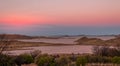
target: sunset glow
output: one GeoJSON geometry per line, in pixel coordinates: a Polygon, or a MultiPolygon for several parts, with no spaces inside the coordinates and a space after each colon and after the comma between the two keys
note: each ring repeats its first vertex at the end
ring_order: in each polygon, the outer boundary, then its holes
{"type": "MultiPolygon", "coordinates": [[[[71,0],[45,0],[47,1],[41,0],[3,0],[5,1],[0,1],[0,25],[2,25],[2,27],[0,26],[2,30],[5,28],[6,29],[6,26],[9,27],[11,26],[17,29],[18,27],[22,29],[21,27],[26,27],[24,26],[30,27],[29,30],[29,31],[33,31],[33,29],[36,29],[36,31],[38,30],[39,32],[44,31],[50,31],[50,27],[51,28],[55,30],[59,30],[55,28],[57,27],[61,27],[60,28],[61,30],[65,28],[61,28],[62,27],[64,26],[73,28],[80,27],[78,28],[83,27],[111,27],[120,26],[120,0],[73,0],[75,1],[71,0]],[[53,26],[54,28],[52,28],[53,26]]],[[[5,31],[9,30],[13,30],[12,28],[8,28],[10,29],[4,30],[5,31]]],[[[27,27],[26,30],[28,29],[27,27]]]]}
{"type": "Polygon", "coordinates": [[[37,24],[41,24],[41,25],[45,23],[46,22],[47,22],[52,20],[46,17],[39,16],[39,17],[28,16],[22,15],[9,15],[11,16],[4,17],[0,19],[0,22],[4,24],[14,26],[14,27],[27,26],[37,24]]]}

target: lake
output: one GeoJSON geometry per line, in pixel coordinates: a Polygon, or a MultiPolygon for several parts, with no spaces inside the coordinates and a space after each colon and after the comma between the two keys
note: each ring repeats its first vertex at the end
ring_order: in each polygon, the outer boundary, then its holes
{"type": "MultiPolygon", "coordinates": [[[[25,53],[30,53],[31,51],[38,50],[42,51],[42,53],[55,54],[73,54],[71,53],[77,54],[90,53],[91,55],[93,46],[89,45],[70,45],[68,46],[47,46],[33,47],[27,47],[23,49],[29,49],[27,50],[19,50],[7,51],[7,53],[13,55],[17,55],[25,53]]],[[[4,51],[4,53],[5,53],[5,52],[4,51]]]]}
{"type": "MultiPolygon", "coordinates": [[[[56,39],[48,39],[44,38],[34,39],[19,39],[18,41],[31,42],[39,42],[52,43],[57,44],[55,43],[68,44],[76,44],[76,42],[75,41],[84,36],[76,36],[74,37],[64,37],[56,39]]],[[[103,40],[106,40],[114,38],[114,36],[86,36],[89,38],[99,38],[103,40]]]]}

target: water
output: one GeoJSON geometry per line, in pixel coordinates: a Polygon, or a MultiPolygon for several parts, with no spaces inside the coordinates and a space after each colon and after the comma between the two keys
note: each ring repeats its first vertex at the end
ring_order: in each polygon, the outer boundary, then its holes
{"type": "Polygon", "coordinates": [[[57,43],[68,44],[76,44],[76,42],[73,42],[77,39],[73,38],[66,38],[54,39],[48,39],[42,38],[40,39],[26,39],[20,40],[18,41],[31,42],[40,42],[51,43],[55,43],[53,44],[57,43]]]}
{"type": "MultiPolygon", "coordinates": [[[[22,39],[18,41],[31,42],[39,42],[52,43],[56,43],[69,44],[76,44],[76,42],[74,42],[83,36],[77,36],[75,37],[64,37],[57,39],[48,39],[44,38],[36,39],[22,39]]],[[[106,40],[114,38],[114,36],[88,36],[88,38],[99,38],[103,40],[106,40]]]]}
{"type": "Polygon", "coordinates": [[[42,51],[42,53],[53,54],[73,54],[71,53],[77,54],[90,53],[91,55],[92,51],[92,46],[90,45],[71,45],[67,46],[47,46],[33,47],[28,47],[24,48],[29,50],[19,50],[7,51],[8,54],[17,55],[25,53],[30,53],[31,51],[38,50],[42,51]]]}

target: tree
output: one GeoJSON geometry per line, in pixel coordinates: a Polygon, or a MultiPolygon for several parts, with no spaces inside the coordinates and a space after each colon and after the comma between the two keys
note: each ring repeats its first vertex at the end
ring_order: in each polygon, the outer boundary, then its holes
{"type": "Polygon", "coordinates": [[[13,59],[12,59],[9,55],[3,54],[3,50],[4,52],[8,47],[8,46],[11,42],[11,40],[7,38],[6,34],[2,34],[1,36],[0,34],[0,66],[15,66],[14,63],[13,59]]]}
{"type": "Polygon", "coordinates": [[[6,34],[2,34],[1,36],[0,34],[0,54],[4,53],[2,52],[5,51],[8,47],[8,46],[11,42],[11,40],[7,38],[7,35],[6,34]]]}

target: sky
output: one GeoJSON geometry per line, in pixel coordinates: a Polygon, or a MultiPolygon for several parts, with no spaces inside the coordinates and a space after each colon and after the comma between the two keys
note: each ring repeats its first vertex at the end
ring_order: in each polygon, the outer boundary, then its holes
{"type": "Polygon", "coordinates": [[[90,35],[113,34],[120,34],[120,0],[0,0],[0,33],[8,33],[17,34],[36,35],[73,35],[86,34],[90,35]]]}

